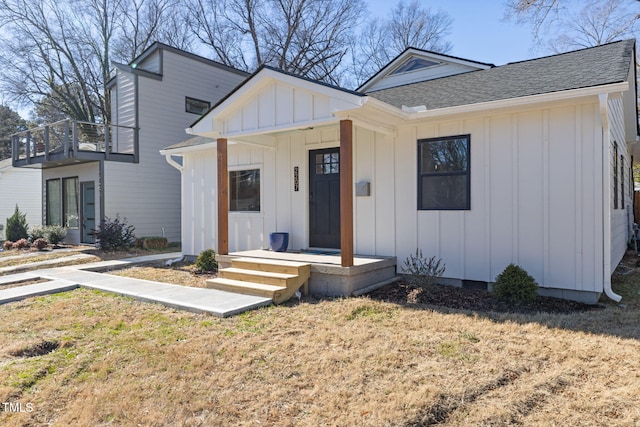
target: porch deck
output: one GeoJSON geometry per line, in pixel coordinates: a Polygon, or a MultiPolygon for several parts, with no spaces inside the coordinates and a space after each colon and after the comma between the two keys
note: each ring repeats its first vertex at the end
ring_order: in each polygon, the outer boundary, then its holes
{"type": "Polygon", "coordinates": [[[300,262],[311,264],[311,275],[309,281],[309,292],[316,295],[329,296],[348,296],[360,293],[367,288],[374,288],[378,285],[385,284],[396,277],[396,267],[397,261],[395,257],[381,257],[358,255],[354,256],[354,265],[350,267],[341,267],[341,256],[339,251],[324,252],[312,251],[277,252],[262,249],[233,252],[228,255],[216,255],[220,268],[225,268],[231,266],[231,260],[235,258],[252,258],[300,262]]]}

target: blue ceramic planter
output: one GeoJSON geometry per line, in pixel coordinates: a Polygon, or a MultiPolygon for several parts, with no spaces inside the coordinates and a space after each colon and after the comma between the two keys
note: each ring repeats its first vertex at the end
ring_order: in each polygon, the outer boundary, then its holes
{"type": "Polygon", "coordinates": [[[270,247],[272,251],[280,252],[284,252],[287,250],[289,237],[289,233],[283,232],[275,232],[270,234],[270,247]]]}

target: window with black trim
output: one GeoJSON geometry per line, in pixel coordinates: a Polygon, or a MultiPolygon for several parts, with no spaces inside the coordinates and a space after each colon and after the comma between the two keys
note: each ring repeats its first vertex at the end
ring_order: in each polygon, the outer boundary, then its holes
{"type": "Polygon", "coordinates": [[[79,228],[78,177],[69,177],[71,178],[51,179],[46,181],[46,221],[47,225],[58,225],[70,228],[79,228]]]}
{"type": "Polygon", "coordinates": [[[241,212],[251,212],[260,211],[260,169],[253,169],[249,170],[245,170],[229,171],[229,178],[230,206],[230,211],[241,212]]]}
{"type": "Polygon", "coordinates": [[[189,97],[185,97],[185,112],[201,115],[205,113],[209,110],[210,106],[210,102],[189,97]]]}
{"type": "Polygon", "coordinates": [[[418,140],[418,210],[470,210],[470,135],[461,135],[442,138],[435,138],[418,140]]]}

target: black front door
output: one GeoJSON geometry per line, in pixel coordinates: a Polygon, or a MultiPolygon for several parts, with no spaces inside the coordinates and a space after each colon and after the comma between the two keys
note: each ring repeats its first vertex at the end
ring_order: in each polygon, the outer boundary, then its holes
{"type": "Polygon", "coordinates": [[[340,173],[339,148],[329,148],[331,149],[313,150],[309,152],[310,186],[309,202],[310,208],[310,227],[309,246],[321,248],[340,248],[340,173]]]}

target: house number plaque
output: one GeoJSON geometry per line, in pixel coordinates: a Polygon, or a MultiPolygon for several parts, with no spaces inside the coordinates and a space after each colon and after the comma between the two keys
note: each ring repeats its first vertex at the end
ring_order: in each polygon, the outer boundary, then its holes
{"type": "Polygon", "coordinates": [[[294,167],[294,191],[299,191],[299,167],[295,166],[297,167],[294,167]]]}

